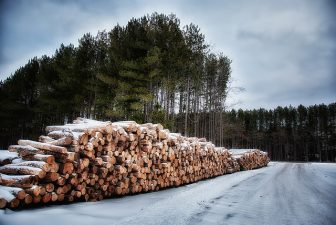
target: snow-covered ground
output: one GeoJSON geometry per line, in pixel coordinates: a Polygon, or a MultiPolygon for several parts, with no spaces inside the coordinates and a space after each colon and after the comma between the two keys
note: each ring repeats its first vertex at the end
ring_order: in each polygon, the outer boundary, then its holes
{"type": "Polygon", "coordinates": [[[127,225],[138,224],[170,224],[174,225],[183,224],[231,224],[265,224],[269,225],[278,224],[315,224],[332,225],[336,224],[336,164],[318,163],[289,163],[271,162],[268,167],[250,171],[240,172],[207,180],[181,187],[150,193],[104,200],[99,202],[77,203],[66,205],[56,205],[39,208],[18,211],[0,210],[0,224],[11,225],[68,225],[104,225],[123,224],[127,225]]]}

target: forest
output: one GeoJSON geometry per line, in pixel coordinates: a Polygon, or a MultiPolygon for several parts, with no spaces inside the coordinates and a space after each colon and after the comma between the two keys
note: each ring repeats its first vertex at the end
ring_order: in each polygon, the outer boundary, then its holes
{"type": "Polygon", "coordinates": [[[273,110],[260,109],[252,110],[228,110],[226,104],[227,95],[230,90],[231,66],[231,59],[222,53],[213,53],[197,25],[191,24],[182,27],[177,16],[154,13],[140,18],[133,18],[124,26],[117,25],[110,31],[100,31],[94,36],[88,32],[78,40],[78,45],[61,45],[52,56],[35,57],[18,69],[4,81],[0,81],[0,147],[5,148],[20,138],[37,139],[38,135],[44,132],[44,127],[53,124],[63,124],[71,121],[78,116],[96,119],[113,121],[124,120],[133,120],[139,123],[151,122],[160,123],[165,127],[188,136],[205,137],[217,145],[229,148],[259,148],[268,152],[272,160],[297,161],[336,161],[336,104],[292,107],[279,107],[273,110]]]}

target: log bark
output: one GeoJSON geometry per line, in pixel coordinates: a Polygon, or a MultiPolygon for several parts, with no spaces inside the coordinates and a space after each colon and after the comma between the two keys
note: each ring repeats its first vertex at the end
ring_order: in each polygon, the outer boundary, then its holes
{"type": "Polygon", "coordinates": [[[52,155],[34,154],[36,155],[29,155],[23,156],[21,157],[25,160],[34,161],[41,161],[45,162],[49,164],[51,164],[55,162],[55,157],[52,155]]]}
{"type": "Polygon", "coordinates": [[[41,193],[41,186],[40,186],[35,185],[27,189],[25,189],[25,191],[28,195],[29,194],[34,197],[39,196],[41,193]]]}
{"type": "Polygon", "coordinates": [[[39,153],[43,153],[43,151],[38,149],[31,146],[25,145],[13,145],[9,146],[8,150],[12,152],[16,152],[22,157],[30,155],[38,154],[39,153]]]}
{"type": "Polygon", "coordinates": [[[50,165],[47,163],[43,161],[24,161],[22,162],[16,163],[14,164],[10,164],[10,166],[27,166],[41,169],[46,172],[49,172],[50,170],[50,165]]]}
{"type": "Polygon", "coordinates": [[[60,176],[59,173],[55,172],[48,172],[44,178],[43,180],[47,182],[54,182],[58,180],[60,176]]]}
{"type": "Polygon", "coordinates": [[[59,146],[66,146],[71,145],[73,140],[72,139],[71,137],[62,137],[62,138],[55,140],[47,142],[49,144],[59,146]]]}
{"type": "Polygon", "coordinates": [[[7,186],[17,187],[22,188],[31,188],[36,180],[35,175],[12,175],[0,174],[0,185],[7,186]]]}
{"type": "Polygon", "coordinates": [[[30,146],[34,147],[35,148],[51,151],[63,154],[65,154],[67,153],[67,149],[64,147],[62,147],[46,143],[37,142],[28,140],[19,140],[18,143],[19,145],[30,146]]]}
{"type": "Polygon", "coordinates": [[[24,199],[24,203],[27,205],[31,204],[33,201],[33,197],[31,195],[27,194],[26,195],[24,199]]]}
{"type": "Polygon", "coordinates": [[[9,175],[35,175],[39,177],[39,178],[43,178],[46,174],[47,173],[43,170],[42,169],[28,166],[19,166],[11,164],[10,164],[0,167],[0,173],[3,173],[9,175]]]}
{"type": "Polygon", "coordinates": [[[0,209],[1,209],[5,208],[7,204],[7,200],[1,196],[1,193],[0,195],[0,209]]]}

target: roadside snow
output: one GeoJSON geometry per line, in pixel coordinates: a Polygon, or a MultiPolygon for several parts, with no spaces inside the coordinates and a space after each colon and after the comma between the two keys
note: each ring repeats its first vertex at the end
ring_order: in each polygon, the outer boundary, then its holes
{"type": "Polygon", "coordinates": [[[84,225],[98,224],[103,225],[123,224],[127,225],[138,224],[170,224],[174,225],[183,224],[270,224],[336,224],[336,164],[306,163],[285,163],[271,162],[268,167],[255,170],[236,173],[215,178],[176,188],[169,189],[157,192],[104,200],[99,202],[79,203],[67,205],[57,205],[19,211],[0,210],[0,224],[13,225],[46,225],[61,224],[84,225]]]}

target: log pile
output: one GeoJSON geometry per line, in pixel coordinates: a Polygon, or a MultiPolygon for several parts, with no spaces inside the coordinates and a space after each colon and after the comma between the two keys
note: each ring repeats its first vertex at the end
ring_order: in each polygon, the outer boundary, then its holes
{"type": "Polygon", "coordinates": [[[215,147],[211,142],[207,142],[204,138],[186,137],[176,133],[171,133],[159,124],[138,124],[133,121],[126,121],[113,123],[77,118],[73,123],[60,126],[50,126],[46,128],[47,135],[40,136],[39,141],[19,140],[17,145],[9,146],[8,151],[0,151],[0,208],[26,206],[32,204],[58,202],[71,202],[76,200],[93,201],[101,200],[108,197],[159,190],[163,188],[174,187],[223,174],[236,172],[241,169],[250,169],[267,165],[268,160],[267,155],[258,150],[254,150],[239,158],[223,147],[215,147]]]}
{"type": "Polygon", "coordinates": [[[250,170],[266,166],[269,162],[270,161],[268,156],[266,152],[263,152],[256,149],[232,149],[230,150],[231,156],[239,165],[241,171],[242,170],[250,170]]]}

